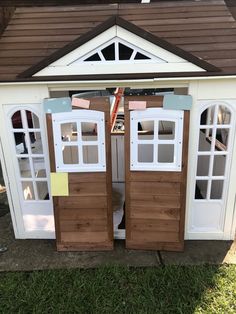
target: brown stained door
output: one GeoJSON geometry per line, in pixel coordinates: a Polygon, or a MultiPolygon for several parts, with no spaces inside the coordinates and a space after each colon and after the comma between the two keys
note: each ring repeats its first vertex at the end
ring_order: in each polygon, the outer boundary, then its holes
{"type": "Polygon", "coordinates": [[[57,250],[62,251],[101,250],[109,250],[113,249],[113,227],[112,216],[111,193],[112,186],[111,179],[111,159],[110,126],[110,109],[109,98],[92,98],[89,110],[83,109],[77,109],[68,114],[64,117],[60,117],[56,120],[57,115],[47,115],[48,136],[50,156],[51,172],[68,172],[69,182],[69,196],[61,196],[53,197],[56,231],[57,250]]]}
{"type": "Polygon", "coordinates": [[[185,202],[186,190],[186,179],[187,165],[189,112],[173,110],[165,110],[162,108],[163,102],[163,96],[131,96],[125,98],[125,118],[126,184],[126,247],[132,249],[172,250],[177,251],[183,250],[184,242],[185,202]],[[147,110],[139,111],[129,111],[128,106],[130,101],[146,101],[147,105],[147,110]]]}

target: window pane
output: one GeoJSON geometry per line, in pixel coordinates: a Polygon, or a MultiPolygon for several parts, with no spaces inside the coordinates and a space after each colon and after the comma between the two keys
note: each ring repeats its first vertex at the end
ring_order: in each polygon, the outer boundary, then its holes
{"type": "Polygon", "coordinates": [[[198,156],[197,171],[197,176],[208,176],[209,174],[209,166],[210,156],[198,156]]]}
{"type": "Polygon", "coordinates": [[[63,149],[63,163],[66,164],[77,164],[79,163],[78,148],[77,146],[64,146],[63,149]]]}
{"type": "Polygon", "coordinates": [[[226,155],[218,155],[220,156],[215,155],[214,157],[213,170],[213,176],[223,176],[225,173],[226,155]]]}
{"type": "Polygon", "coordinates": [[[200,129],[199,134],[199,143],[198,150],[201,151],[209,151],[211,150],[212,134],[212,129],[200,129]]]}
{"type": "Polygon", "coordinates": [[[33,187],[33,183],[30,181],[26,182],[22,182],[22,184],[23,196],[24,200],[35,200],[34,190],[33,187]]]}
{"type": "Polygon", "coordinates": [[[134,59],[136,60],[140,60],[151,59],[149,57],[139,52],[136,53],[138,54],[136,54],[134,59]]]}
{"type": "Polygon", "coordinates": [[[86,61],[84,62],[91,61],[101,61],[101,59],[98,53],[97,53],[95,54],[94,54],[83,61],[86,61]]]}
{"type": "Polygon", "coordinates": [[[41,133],[39,132],[29,132],[29,134],[31,145],[31,150],[32,154],[42,154],[43,152],[43,150],[41,138],[41,133]]]}
{"type": "Polygon", "coordinates": [[[94,164],[98,163],[98,147],[97,145],[93,145],[87,146],[89,145],[84,145],[83,148],[83,162],[86,164],[94,164]]]}
{"type": "Polygon", "coordinates": [[[32,158],[33,163],[34,173],[35,177],[41,178],[46,177],[46,172],[44,158],[32,158]]]}
{"type": "Polygon", "coordinates": [[[26,145],[26,141],[25,138],[26,134],[23,132],[14,132],[14,136],[16,151],[17,154],[28,154],[28,149],[26,145]]]}
{"type": "Polygon", "coordinates": [[[222,197],[223,185],[224,181],[222,180],[212,180],[211,191],[211,193],[210,198],[213,199],[221,199],[222,197]]]}
{"type": "Polygon", "coordinates": [[[138,144],[138,162],[153,162],[153,156],[154,152],[153,151],[154,149],[153,144],[138,144]]]}
{"type": "Polygon", "coordinates": [[[138,139],[141,140],[150,140],[154,139],[154,121],[141,121],[139,122],[138,123],[138,139]]]}
{"type": "Polygon", "coordinates": [[[215,150],[219,151],[220,150],[227,150],[228,143],[229,129],[222,128],[218,128],[217,130],[216,128],[216,137],[215,150]]]}
{"type": "Polygon", "coordinates": [[[31,172],[29,158],[18,158],[18,163],[20,172],[20,176],[23,178],[32,177],[31,172]]]}
{"type": "Polygon", "coordinates": [[[86,122],[82,122],[81,124],[82,140],[85,141],[97,141],[97,125],[96,123],[86,122]]]}
{"type": "Polygon", "coordinates": [[[231,114],[229,110],[228,111],[227,107],[220,105],[218,111],[217,120],[217,124],[230,124],[231,118],[231,114]]]}
{"type": "Polygon", "coordinates": [[[198,180],[196,181],[195,194],[195,199],[206,199],[207,194],[207,190],[208,182],[207,180],[198,180]]]}
{"type": "Polygon", "coordinates": [[[12,115],[11,122],[12,120],[12,126],[14,129],[23,128],[21,113],[21,111],[18,111],[16,112],[12,115]]]}
{"type": "Polygon", "coordinates": [[[102,53],[106,61],[107,60],[115,60],[115,45],[114,43],[110,45],[101,50],[102,53]]]}
{"type": "Polygon", "coordinates": [[[77,141],[77,124],[76,122],[73,122],[69,123],[65,123],[61,124],[61,137],[62,141],[77,141]]]}
{"type": "Polygon", "coordinates": [[[201,114],[201,125],[212,125],[214,122],[215,106],[212,106],[208,108],[201,114]]]}
{"type": "Polygon", "coordinates": [[[36,115],[32,112],[27,110],[26,112],[27,124],[28,128],[38,128],[40,127],[39,123],[39,119],[38,119],[37,115],[36,115]]]}
{"type": "Polygon", "coordinates": [[[48,185],[46,181],[42,181],[44,182],[36,182],[36,184],[38,195],[38,199],[41,200],[48,200],[49,198],[48,185]]]}
{"type": "Polygon", "coordinates": [[[158,138],[164,140],[174,139],[175,137],[175,122],[171,121],[168,121],[160,120],[158,124],[158,138]]]}
{"type": "Polygon", "coordinates": [[[172,163],[174,160],[174,145],[172,144],[159,144],[158,147],[158,162],[161,163],[172,163]]]}
{"type": "Polygon", "coordinates": [[[131,48],[127,46],[122,44],[123,43],[119,43],[119,60],[129,60],[133,52],[133,48],[132,50],[131,48]]]}

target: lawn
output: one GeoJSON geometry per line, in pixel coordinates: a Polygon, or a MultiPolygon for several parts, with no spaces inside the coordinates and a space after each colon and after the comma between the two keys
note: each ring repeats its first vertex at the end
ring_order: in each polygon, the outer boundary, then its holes
{"type": "Polygon", "coordinates": [[[204,266],[165,266],[146,268],[132,268],[116,266],[108,266],[103,268],[82,270],[78,269],[68,270],[57,270],[28,272],[0,273],[0,313],[80,313],[84,314],[91,313],[169,313],[182,313],[186,314],[191,313],[236,313],[236,265],[212,266],[206,265],[204,266]]]}

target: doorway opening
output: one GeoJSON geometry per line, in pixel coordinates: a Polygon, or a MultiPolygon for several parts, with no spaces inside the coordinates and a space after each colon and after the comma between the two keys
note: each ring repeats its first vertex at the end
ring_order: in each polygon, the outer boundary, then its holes
{"type": "MultiPolygon", "coordinates": [[[[137,96],[137,101],[139,96],[161,96],[167,94],[187,94],[187,88],[183,89],[166,88],[160,89],[155,88],[149,89],[115,88],[111,88],[104,90],[91,90],[55,91],[51,92],[51,97],[71,97],[75,96],[79,98],[91,99],[95,97],[109,97],[110,103],[111,125],[110,131],[111,133],[111,152],[112,174],[112,202],[114,239],[126,239],[125,199],[126,201],[125,188],[126,183],[125,176],[125,163],[127,159],[125,155],[126,154],[125,145],[125,118],[124,101],[126,96],[137,96]],[[114,110],[115,112],[115,118],[113,122],[114,116],[114,110]]],[[[159,162],[171,163],[174,156],[173,144],[168,143],[164,143],[164,140],[170,141],[174,140],[173,135],[175,131],[173,128],[174,123],[162,120],[158,122],[160,128],[154,129],[155,122],[145,120],[140,122],[138,126],[138,140],[145,142],[154,141],[154,134],[158,137],[158,141],[163,141],[163,143],[157,143],[162,150],[165,148],[165,155],[157,157],[159,162]]],[[[154,144],[147,144],[145,143],[138,154],[138,162],[146,163],[150,165],[152,161],[150,156],[154,154],[154,144]]],[[[92,132],[97,128],[91,124],[85,126],[87,136],[93,135],[92,132]]],[[[85,158],[89,158],[89,155],[85,158]]]]}

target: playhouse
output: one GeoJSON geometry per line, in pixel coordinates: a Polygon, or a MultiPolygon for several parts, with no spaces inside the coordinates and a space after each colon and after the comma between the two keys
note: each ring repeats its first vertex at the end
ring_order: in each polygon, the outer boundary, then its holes
{"type": "Polygon", "coordinates": [[[108,250],[113,248],[114,239],[125,239],[127,248],[180,251],[184,249],[184,240],[190,239],[213,240],[234,240],[236,228],[235,198],[236,192],[236,145],[235,141],[236,117],[236,61],[235,54],[236,22],[223,1],[202,1],[162,2],[143,4],[123,4],[17,8],[0,40],[0,155],[8,196],[15,237],[19,239],[56,239],[57,250],[108,250]]]}

